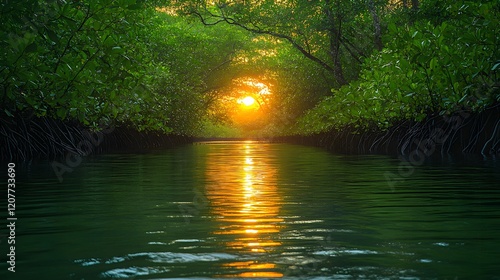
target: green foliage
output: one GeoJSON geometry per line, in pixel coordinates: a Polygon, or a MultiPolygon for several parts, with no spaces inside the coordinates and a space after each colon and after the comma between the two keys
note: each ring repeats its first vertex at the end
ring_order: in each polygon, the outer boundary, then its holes
{"type": "Polygon", "coordinates": [[[374,54],[364,62],[364,67],[358,80],[333,92],[333,96],[327,97],[301,119],[297,128],[299,132],[310,133],[352,127],[362,130],[373,129],[384,129],[402,120],[412,120],[419,121],[433,114],[447,114],[462,109],[479,111],[500,100],[498,66],[500,54],[500,26],[498,16],[498,4],[494,3],[461,2],[450,4],[445,9],[454,15],[451,19],[435,25],[425,20],[397,27],[394,23],[388,25],[389,32],[386,37],[388,44],[382,52],[374,54]]]}
{"type": "Polygon", "coordinates": [[[243,133],[240,129],[230,125],[217,122],[214,122],[210,120],[206,119],[203,123],[203,125],[199,132],[195,133],[197,137],[208,138],[236,138],[241,137],[243,133]]]}
{"type": "Polygon", "coordinates": [[[77,1],[9,1],[0,6],[2,15],[0,26],[0,84],[2,108],[0,114],[6,117],[17,115],[28,116],[45,116],[57,119],[77,121],[91,127],[97,127],[99,123],[114,120],[141,130],[153,130],[183,134],[191,134],[199,128],[208,103],[207,88],[216,87],[223,80],[221,72],[244,40],[235,32],[221,34],[216,30],[209,30],[199,23],[189,23],[185,19],[160,12],[138,0],[105,1],[101,0],[77,1]]]}
{"type": "Polygon", "coordinates": [[[142,5],[135,1],[104,1],[94,0],[85,2],[69,1],[19,1],[14,4],[12,0],[2,7],[3,20],[1,26],[2,33],[0,43],[6,51],[2,53],[1,76],[0,81],[3,93],[2,104],[9,112],[21,114],[31,114],[61,119],[76,120],[84,124],[92,126],[112,118],[120,120],[140,123],[142,115],[137,113],[155,98],[147,90],[149,86],[147,81],[151,58],[148,45],[143,43],[147,38],[145,28],[153,23],[149,18],[154,15],[150,12],[137,13],[134,9],[142,5]]]}
{"type": "Polygon", "coordinates": [[[361,59],[373,50],[374,46],[371,37],[372,21],[366,0],[342,1],[337,0],[317,1],[289,0],[285,1],[180,1],[175,1],[185,14],[194,16],[208,26],[227,24],[237,27],[254,34],[266,35],[285,42],[294,48],[295,52],[317,64],[335,78],[336,86],[342,85],[356,78],[359,71],[359,66],[361,59]]]}
{"type": "Polygon", "coordinates": [[[251,135],[301,134],[351,127],[359,130],[384,129],[403,120],[421,120],[432,114],[447,114],[460,109],[482,110],[499,100],[500,43],[499,4],[494,1],[420,1],[420,8],[411,10],[390,6],[388,1],[258,1],[249,6],[248,1],[222,1],[209,5],[204,1],[169,1],[164,11],[157,10],[155,6],[164,1],[125,0],[51,1],[19,0],[6,2],[0,6],[2,17],[0,24],[0,118],[43,116],[81,123],[89,127],[113,120],[140,130],[152,130],[188,135],[233,137],[237,133],[251,135]],[[257,80],[267,85],[273,94],[264,96],[253,93],[261,103],[253,119],[244,115],[234,102],[242,93],[241,80],[246,78],[257,80]],[[382,27],[385,49],[374,52],[373,28],[382,27]],[[240,111],[240,128],[231,128],[231,115],[240,111]],[[196,18],[185,18],[172,12],[179,8],[196,18]],[[380,17],[382,25],[374,24],[374,14],[380,17]]]}

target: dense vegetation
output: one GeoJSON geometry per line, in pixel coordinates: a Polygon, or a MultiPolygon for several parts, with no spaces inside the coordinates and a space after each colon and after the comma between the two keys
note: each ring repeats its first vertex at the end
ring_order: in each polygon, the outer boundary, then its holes
{"type": "Polygon", "coordinates": [[[109,1],[92,0],[86,1],[10,1],[2,7],[1,37],[2,57],[1,62],[2,118],[20,115],[24,117],[37,116],[79,122],[96,129],[100,123],[116,122],[129,125],[139,130],[156,130],[181,134],[192,133],[202,115],[205,98],[202,94],[211,69],[221,63],[222,59],[233,51],[231,44],[232,37],[198,30],[201,26],[193,27],[182,23],[138,1],[109,1]],[[229,47],[225,49],[220,49],[221,44],[229,47]],[[217,50],[219,56],[210,55],[217,50]]]}
{"type": "MultiPolygon", "coordinates": [[[[413,0],[409,1],[370,0],[276,1],[161,1],[127,0],[45,1],[22,0],[3,2],[0,6],[2,17],[0,24],[0,79],[1,101],[0,119],[4,124],[21,119],[45,118],[80,124],[98,131],[100,124],[113,122],[136,130],[210,137],[258,136],[319,133],[333,129],[383,130],[403,120],[421,120],[434,114],[449,114],[462,109],[481,111],[500,102],[500,26],[499,22],[500,4],[496,1],[413,0]],[[252,108],[238,103],[245,96],[251,96],[258,102],[252,108]]],[[[2,136],[9,135],[4,126],[2,136]]]]}
{"type": "Polygon", "coordinates": [[[482,3],[461,1],[447,4],[440,1],[435,3],[425,3],[417,15],[420,20],[404,21],[391,15],[384,40],[386,44],[383,50],[375,53],[364,61],[359,79],[339,89],[332,89],[333,95],[327,97],[300,120],[300,130],[306,132],[315,132],[342,128],[347,126],[365,130],[373,128],[385,129],[403,120],[411,120],[420,121],[431,115],[440,114],[450,114],[459,110],[480,111],[500,101],[500,28],[498,15],[499,9],[498,2],[482,3]]]}

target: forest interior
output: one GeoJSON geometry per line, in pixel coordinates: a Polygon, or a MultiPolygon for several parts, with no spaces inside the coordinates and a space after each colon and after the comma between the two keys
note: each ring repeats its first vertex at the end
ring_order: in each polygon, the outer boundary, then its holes
{"type": "Polygon", "coordinates": [[[58,157],[69,152],[82,155],[114,148],[155,147],[192,141],[196,138],[252,138],[273,141],[297,141],[345,151],[369,152],[393,149],[403,153],[428,138],[443,151],[494,154],[500,152],[500,16],[500,1],[395,0],[254,0],[215,1],[153,0],[56,0],[42,1],[2,1],[0,29],[1,151],[2,158],[58,157]]]}

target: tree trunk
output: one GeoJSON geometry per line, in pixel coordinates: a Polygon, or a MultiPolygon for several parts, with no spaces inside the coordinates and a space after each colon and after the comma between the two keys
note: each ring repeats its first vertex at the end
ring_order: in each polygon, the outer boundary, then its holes
{"type": "Polygon", "coordinates": [[[411,0],[412,6],[412,10],[416,12],[417,10],[418,12],[419,6],[419,1],[417,0],[411,0]]]}
{"type": "MultiPolygon", "coordinates": [[[[330,44],[330,48],[329,52],[333,63],[333,73],[336,79],[340,86],[347,84],[346,80],[343,73],[343,69],[341,59],[341,48],[340,50],[342,32],[341,34],[341,26],[342,20],[339,14],[335,15],[333,13],[330,0],[326,0],[325,13],[327,17],[328,27],[328,32],[330,44]]],[[[339,4],[338,0],[335,3],[338,9],[339,4]]]]}
{"type": "Polygon", "coordinates": [[[374,31],[374,40],[375,48],[379,51],[381,51],[383,47],[381,31],[380,19],[377,13],[374,2],[373,0],[368,0],[368,7],[373,19],[374,31]]]}
{"type": "Polygon", "coordinates": [[[408,9],[408,4],[407,0],[402,0],[402,4],[405,11],[408,9]]]}

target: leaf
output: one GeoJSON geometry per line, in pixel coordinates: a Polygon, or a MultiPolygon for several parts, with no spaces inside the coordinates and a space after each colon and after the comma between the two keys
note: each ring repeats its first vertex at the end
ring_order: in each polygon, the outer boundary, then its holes
{"type": "Polygon", "coordinates": [[[64,119],[66,117],[67,113],[65,109],[63,108],[59,108],[58,110],[57,108],[56,114],[60,119],[64,119]]]}
{"type": "Polygon", "coordinates": [[[395,23],[393,22],[391,22],[388,26],[388,30],[392,33],[397,33],[397,31],[398,31],[395,23]]]}
{"type": "Polygon", "coordinates": [[[47,35],[49,38],[51,40],[56,43],[60,42],[59,41],[59,38],[55,32],[49,29],[46,29],[47,33],[47,35]]]}
{"type": "Polygon", "coordinates": [[[8,115],[6,116],[12,117],[13,117],[13,116],[9,110],[5,109],[4,108],[4,112],[8,115]]]}
{"type": "Polygon", "coordinates": [[[461,102],[465,101],[468,96],[466,93],[458,102],[459,103],[463,103],[461,102]]]}
{"type": "Polygon", "coordinates": [[[36,43],[32,43],[26,47],[25,51],[26,53],[35,52],[37,49],[37,45],[36,43]]]}
{"type": "Polygon", "coordinates": [[[430,64],[430,68],[431,70],[436,68],[437,62],[437,58],[435,57],[431,59],[430,64]]]}
{"type": "Polygon", "coordinates": [[[111,107],[112,115],[115,119],[118,115],[118,110],[114,107],[116,106],[113,106],[111,107]]]}
{"type": "Polygon", "coordinates": [[[494,71],[500,67],[500,62],[496,63],[491,69],[491,71],[494,71]]]}
{"type": "Polygon", "coordinates": [[[119,46],[114,46],[116,47],[112,47],[112,52],[117,53],[122,53],[125,51],[119,46]]]}

